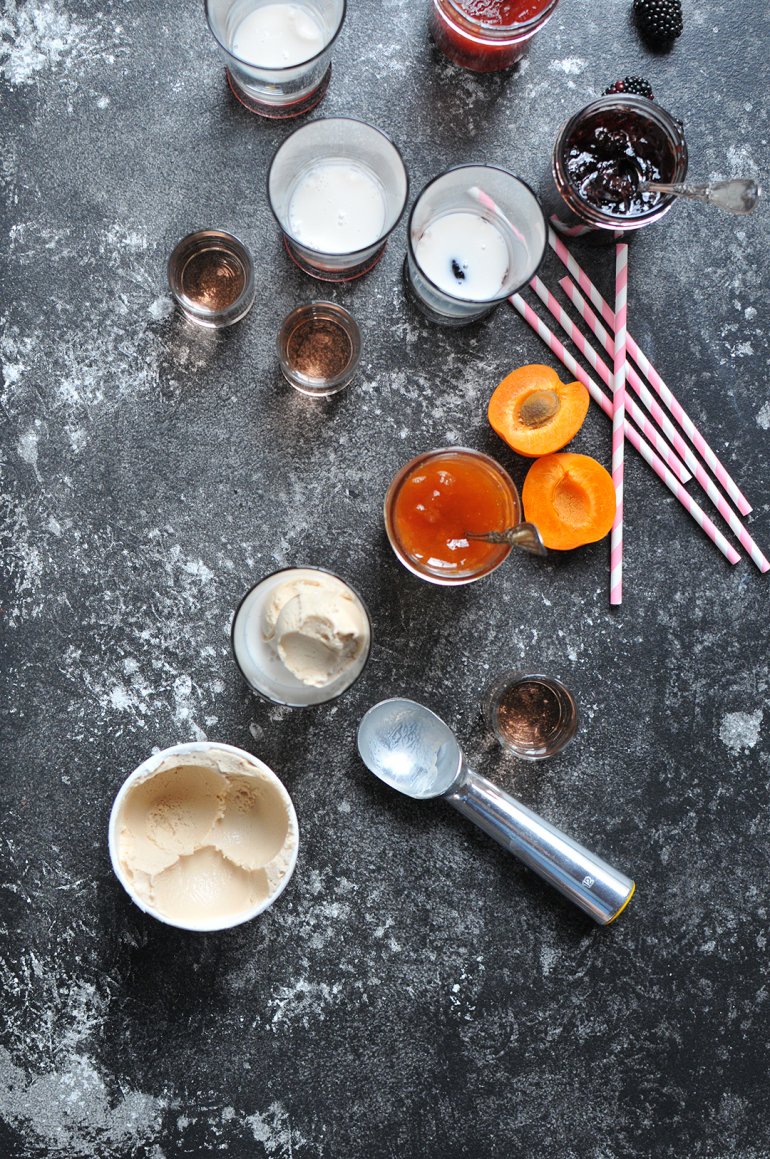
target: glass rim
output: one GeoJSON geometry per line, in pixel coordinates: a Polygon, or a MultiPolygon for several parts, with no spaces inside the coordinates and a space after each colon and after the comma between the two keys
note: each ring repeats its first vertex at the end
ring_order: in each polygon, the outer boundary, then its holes
{"type": "Polygon", "coordinates": [[[228,57],[243,66],[274,74],[285,74],[299,68],[305,68],[311,65],[329,51],[338,37],[345,19],[347,10],[347,0],[340,0],[342,6],[338,23],[331,37],[321,50],[304,60],[300,61],[293,65],[279,67],[259,64],[240,57],[224,44],[215,30],[211,18],[210,11],[213,0],[205,0],[205,11],[207,23],[210,31],[219,46],[228,57]]]}
{"type": "Polygon", "coordinates": [[[316,565],[288,565],[264,575],[247,590],[239,601],[233,614],[229,636],[232,655],[241,677],[249,689],[266,701],[283,707],[304,709],[320,707],[336,700],[356,684],[367,667],[371,656],[371,649],[374,636],[372,618],[366,603],[356,588],[336,573],[327,568],[316,565]],[[255,687],[242,669],[235,647],[235,626],[243,605],[256,589],[269,580],[285,572],[314,571],[331,576],[352,591],[364,611],[369,631],[369,637],[364,661],[359,671],[351,682],[326,699],[304,704],[296,704],[275,698],[263,689],[255,687]]]}
{"type": "MultiPolygon", "coordinates": [[[[360,328],[352,314],[344,307],[330,300],[318,299],[295,307],[284,317],[276,337],[276,347],[283,374],[287,377],[287,370],[294,379],[312,389],[329,388],[348,384],[357,371],[360,360],[362,343],[360,328]],[[284,354],[283,339],[287,341],[290,336],[287,332],[290,324],[295,322],[300,323],[304,317],[311,318],[316,312],[323,318],[332,319],[344,329],[351,345],[351,352],[349,360],[344,369],[336,375],[324,378],[312,377],[292,368],[284,354]]],[[[290,384],[294,385],[290,378],[290,384]]]]}
{"type": "Polygon", "coordinates": [[[254,298],[256,285],[254,260],[248,247],[234,234],[226,230],[214,228],[202,228],[188,233],[175,244],[167,260],[167,279],[172,296],[186,313],[204,321],[218,322],[243,309],[247,301],[251,304],[254,298]],[[213,310],[199,305],[183,291],[181,276],[176,277],[175,265],[184,254],[186,249],[192,249],[195,243],[208,241],[225,243],[233,249],[242,265],[244,273],[244,286],[237,298],[228,306],[218,310],[213,310]]]}
{"type": "Polygon", "coordinates": [[[339,117],[318,117],[294,129],[278,147],[272,157],[266,176],[266,190],[268,205],[283,235],[302,252],[316,255],[326,258],[352,258],[364,255],[384,244],[401,220],[409,200],[410,184],[409,175],[402,152],[388,133],[361,118],[343,116],[339,117]],[[274,166],[280,154],[294,137],[316,125],[324,122],[347,123],[357,124],[379,135],[394,151],[403,172],[405,185],[403,200],[399,211],[392,224],[370,244],[358,250],[331,252],[313,248],[302,242],[282,223],[274,206],[270,190],[270,181],[274,166]]]}
{"type": "Polygon", "coordinates": [[[465,25],[475,31],[482,33],[490,39],[501,41],[520,39],[521,35],[534,29],[551,16],[560,0],[548,0],[541,11],[526,21],[516,21],[512,23],[503,25],[494,25],[478,19],[463,10],[457,0],[433,0],[438,8],[446,7],[450,8],[460,24],[465,25]]]}
{"type": "Polygon", "coordinates": [[[517,486],[505,468],[500,463],[485,452],[462,446],[448,446],[427,451],[412,457],[392,478],[384,498],[383,511],[386,534],[392,549],[400,563],[419,578],[440,586],[460,586],[474,582],[494,572],[508,557],[513,549],[511,544],[497,545],[500,549],[486,566],[468,574],[454,575],[442,574],[429,570],[415,562],[402,544],[397,534],[392,516],[396,501],[405,482],[416,468],[436,457],[454,454],[479,460],[492,470],[502,482],[513,501],[513,505],[520,518],[522,511],[521,499],[517,486]]]}
{"type": "Polygon", "coordinates": [[[469,305],[494,305],[502,302],[525,286],[539,271],[548,249],[548,224],[543,209],[535,192],[529,183],[502,166],[471,162],[450,166],[426,183],[420,191],[412,207],[407,224],[407,243],[409,255],[419,270],[421,276],[437,292],[454,303],[469,305]],[[492,170],[502,173],[525,188],[531,196],[543,223],[543,241],[542,250],[534,267],[521,283],[498,297],[479,299],[455,296],[438,285],[423,269],[417,258],[412,240],[412,220],[421,199],[434,184],[449,174],[460,171],[476,169],[492,170]]]}
{"type": "Polygon", "coordinates": [[[545,674],[539,670],[531,671],[526,667],[503,669],[488,682],[482,693],[482,712],[486,723],[503,750],[522,760],[536,762],[557,756],[575,736],[582,720],[575,696],[560,678],[545,674]],[[499,726],[493,711],[498,708],[502,693],[509,688],[528,681],[538,682],[550,688],[558,698],[563,698],[569,710],[569,718],[562,721],[560,730],[556,735],[555,746],[538,752],[534,752],[506,738],[499,726]]]}
{"type": "Polygon", "coordinates": [[[675,172],[671,175],[671,182],[683,181],[686,175],[689,161],[688,149],[682,126],[663,106],[638,94],[617,93],[602,95],[581,108],[561,126],[555,142],[552,157],[552,170],[554,182],[571,209],[597,227],[629,232],[657,219],[670,209],[676,199],[674,194],[663,195],[655,206],[633,217],[613,215],[599,209],[579,195],[567,175],[564,153],[567,140],[582,118],[595,112],[619,106],[646,116],[665,132],[674,149],[675,172]]]}

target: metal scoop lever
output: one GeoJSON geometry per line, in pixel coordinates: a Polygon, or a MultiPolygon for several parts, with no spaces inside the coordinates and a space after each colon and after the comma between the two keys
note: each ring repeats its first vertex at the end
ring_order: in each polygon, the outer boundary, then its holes
{"type": "Polygon", "coordinates": [[[388,786],[418,800],[441,796],[597,922],[605,926],[614,920],[630,901],[636,885],[632,881],[466,765],[461,748],[449,727],[429,709],[409,699],[393,699],[380,702],[365,713],[358,730],[358,749],[366,766],[388,786]]]}
{"type": "Polygon", "coordinates": [[[523,522],[505,530],[482,533],[465,533],[466,539],[480,540],[495,544],[508,544],[539,556],[547,556],[547,551],[538,529],[533,523],[523,522]]]}

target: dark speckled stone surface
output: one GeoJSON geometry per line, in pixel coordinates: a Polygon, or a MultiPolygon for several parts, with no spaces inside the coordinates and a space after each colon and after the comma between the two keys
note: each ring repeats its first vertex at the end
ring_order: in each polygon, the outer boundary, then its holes
{"type": "MultiPolygon", "coordinates": [[[[731,568],[639,459],[627,458],[625,604],[609,612],[607,543],[544,562],[518,557],[481,584],[449,592],[419,582],[399,567],[384,538],[379,509],[388,480],[409,455],[436,445],[463,443],[494,453],[520,483],[526,469],[485,424],[489,392],[513,365],[550,358],[509,307],[466,332],[445,332],[422,321],[402,295],[403,222],[378,267],[357,285],[333,289],[312,283],[288,263],[265,200],[265,168],[290,128],[254,118],[232,101],[198,2],[6,0],[0,9],[0,179],[5,197],[0,351],[4,432],[2,906],[0,914],[0,1153],[8,1159],[170,1159],[225,1154],[237,1159],[480,1159],[552,1156],[562,1159],[766,1159],[768,1067],[768,582],[747,559],[731,568]],[[303,839],[298,869],[284,896],[262,919],[220,936],[183,935],[142,916],[112,877],[104,838],[111,801],[123,778],[155,748],[204,736],[248,748],[277,770],[295,799],[303,839]],[[639,880],[638,895],[617,926],[601,931],[441,804],[412,805],[374,782],[355,756],[355,725],[370,703],[396,693],[422,699],[452,724],[476,767],[639,880]],[[365,677],[335,705],[302,714],[273,709],[246,693],[228,653],[229,618],[240,596],[258,576],[287,563],[327,565],[353,582],[370,605],[377,637],[365,677]],[[169,308],[164,261],[180,235],[209,224],[237,232],[258,256],[261,289],[250,317],[219,339],[185,325],[169,308]],[[511,664],[560,674],[578,697],[583,727],[561,758],[535,768],[502,757],[483,730],[478,703],[488,678],[511,664]],[[313,296],[333,296],[356,314],[366,343],[359,381],[335,402],[317,405],[292,392],[279,376],[273,338],[285,312],[313,296]]],[[[565,0],[515,74],[477,78],[440,59],[426,35],[427,3],[352,0],[323,113],[361,115],[387,130],[404,150],[414,191],[448,164],[486,158],[538,183],[558,124],[617,77],[641,72],[686,127],[693,179],[768,171],[766,4],[685,0],[686,33],[669,54],[651,55],[635,35],[628,0],[565,0]]],[[[768,203],[742,221],[682,204],[631,247],[629,325],[755,504],[749,526],[769,548],[768,203]]],[[[573,446],[609,463],[610,427],[594,407],[573,446]]],[[[606,292],[611,285],[610,255],[588,250],[584,261],[606,292]]]]}

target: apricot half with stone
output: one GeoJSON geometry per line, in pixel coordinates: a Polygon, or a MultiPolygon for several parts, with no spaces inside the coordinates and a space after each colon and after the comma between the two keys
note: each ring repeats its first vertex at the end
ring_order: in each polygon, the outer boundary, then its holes
{"type": "Polygon", "coordinates": [[[539,364],[532,364],[518,368],[506,376],[495,389],[488,406],[489,422],[497,434],[515,451],[525,457],[536,457],[558,451],[571,440],[583,424],[589,405],[589,393],[581,383],[576,381],[563,383],[552,368],[539,364]]]}
{"type": "Polygon", "coordinates": [[[610,532],[615,516],[616,506],[615,489],[610,474],[599,462],[588,456],[572,453],[546,455],[533,463],[525,479],[522,491],[522,501],[526,520],[537,525],[546,548],[557,550],[567,550],[600,540],[610,532]]]}

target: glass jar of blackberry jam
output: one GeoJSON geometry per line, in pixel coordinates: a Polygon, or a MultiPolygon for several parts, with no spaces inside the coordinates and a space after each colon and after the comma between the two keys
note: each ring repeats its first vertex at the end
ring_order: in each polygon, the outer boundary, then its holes
{"type": "Polygon", "coordinates": [[[557,232],[569,237],[591,236],[592,240],[610,242],[658,220],[670,209],[675,197],[639,189],[641,182],[675,183],[683,181],[687,172],[688,156],[682,125],[655,102],[633,94],[613,94],[596,99],[572,117],[560,130],[554,147],[552,168],[544,183],[542,198],[549,222],[557,232]]]}

